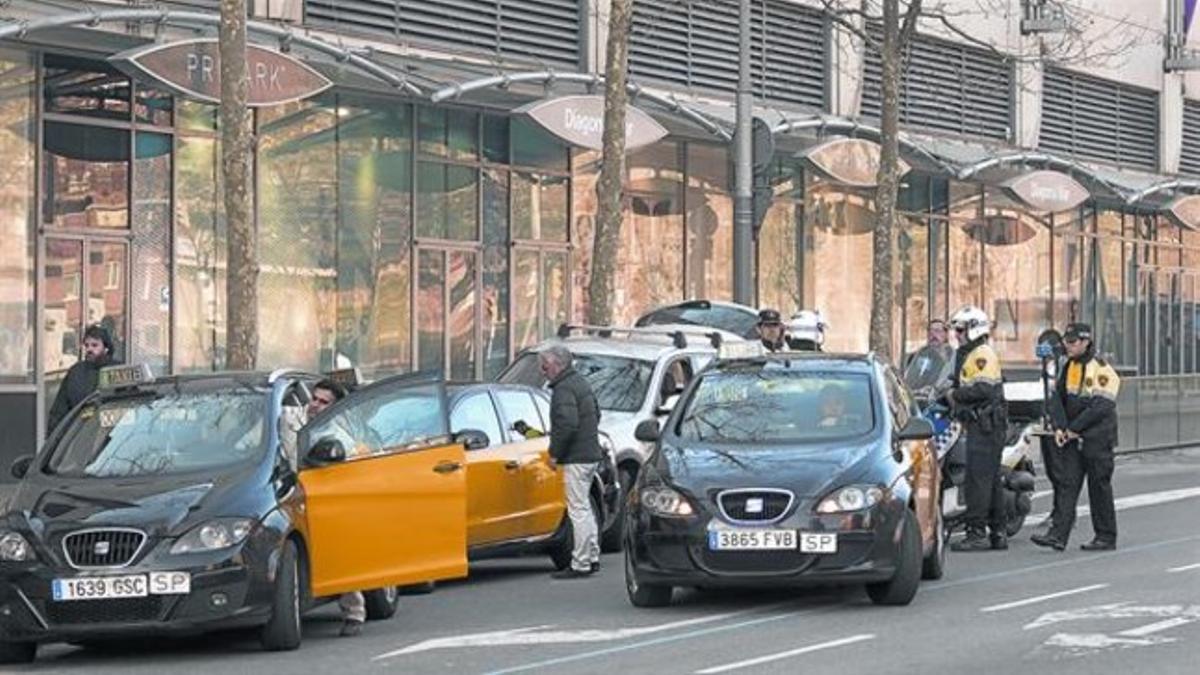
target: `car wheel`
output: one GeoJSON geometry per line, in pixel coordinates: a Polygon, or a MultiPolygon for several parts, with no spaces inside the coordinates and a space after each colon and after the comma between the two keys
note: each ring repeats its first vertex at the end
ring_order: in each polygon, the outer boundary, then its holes
{"type": "Polygon", "coordinates": [[[569,517],[564,513],[563,520],[551,546],[548,552],[551,560],[556,570],[566,570],[570,565],[573,553],[573,529],[569,517]]]}
{"type": "Polygon", "coordinates": [[[872,601],[878,605],[908,605],[916,594],[921,574],[922,560],[922,549],[919,527],[914,516],[906,510],[902,526],[902,531],[897,564],[894,576],[888,581],[868,584],[866,590],[872,601]]]}
{"type": "Polygon", "coordinates": [[[0,663],[6,664],[29,663],[35,661],[38,646],[36,642],[0,642],[0,663]]]}
{"type": "Polygon", "coordinates": [[[629,545],[627,544],[624,559],[625,583],[629,600],[634,607],[649,608],[663,607],[670,604],[673,593],[673,587],[669,586],[653,585],[641,583],[638,579],[634,569],[629,545]]]}
{"type": "Polygon", "coordinates": [[[945,566],[948,534],[939,502],[934,528],[935,528],[933,548],[923,561],[921,578],[927,580],[935,580],[943,578],[945,566]]]}
{"type": "Polygon", "coordinates": [[[271,617],[261,631],[260,640],[265,650],[272,651],[286,651],[298,649],[301,642],[301,626],[300,622],[301,590],[298,555],[294,541],[287,541],[284,545],[274,586],[271,617]]]}
{"type": "Polygon", "coordinates": [[[366,616],[367,621],[384,620],[392,618],[398,609],[400,593],[398,587],[389,587],[382,589],[377,589],[364,592],[366,616]]]}

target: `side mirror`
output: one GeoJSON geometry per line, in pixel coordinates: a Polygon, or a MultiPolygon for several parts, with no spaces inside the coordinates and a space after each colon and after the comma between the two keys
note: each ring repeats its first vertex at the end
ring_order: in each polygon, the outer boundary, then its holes
{"type": "Polygon", "coordinates": [[[932,423],[928,420],[922,417],[914,417],[909,420],[907,425],[896,434],[896,439],[902,441],[910,441],[927,440],[933,438],[935,434],[932,423]]]}
{"type": "Polygon", "coordinates": [[[465,429],[455,434],[454,437],[455,442],[463,444],[467,450],[477,450],[486,448],[490,446],[490,439],[485,432],[475,429],[465,429]]]}
{"type": "Polygon", "coordinates": [[[314,464],[327,464],[345,461],[347,454],[345,448],[339,439],[333,438],[326,438],[319,441],[312,447],[307,456],[308,462],[314,464]]]}
{"type": "Polygon", "coordinates": [[[10,472],[13,477],[19,480],[23,479],[26,475],[35,457],[34,455],[24,455],[16,459],[11,466],[10,472]]]}
{"type": "Polygon", "coordinates": [[[658,420],[645,420],[639,423],[635,429],[635,438],[639,441],[649,443],[657,442],[660,439],[661,433],[658,420]]]}
{"type": "Polygon", "coordinates": [[[656,409],[656,413],[660,415],[667,415],[671,413],[677,405],[681,395],[677,393],[667,397],[660,406],[656,409]]]}

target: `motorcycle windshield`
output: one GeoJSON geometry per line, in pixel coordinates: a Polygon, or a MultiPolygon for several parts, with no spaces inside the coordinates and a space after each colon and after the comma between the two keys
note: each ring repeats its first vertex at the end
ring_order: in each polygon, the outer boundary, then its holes
{"type": "Polygon", "coordinates": [[[904,371],[904,381],[911,391],[915,393],[934,388],[939,384],[952,376],[953,364],[953,352],[948,348],[943,347],[925,346],[912,357],[904,371]]]}

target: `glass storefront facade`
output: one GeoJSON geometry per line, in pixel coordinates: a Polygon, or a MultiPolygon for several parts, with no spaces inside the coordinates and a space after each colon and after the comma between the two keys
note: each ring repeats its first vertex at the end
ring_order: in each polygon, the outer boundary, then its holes
{"type": "MultiPolygon", "coordinates": [[[[519,351],[586,317],[600,155],[567,147],[524,118],[466,106],[438,106],[337,89],[314,100],[257,110],[254,199],[260,261],[259,362],[262,369],[289,366],[318,370],[355,365],[371,378],[418,369],[440,369],[453,379],[491,378],[519,351]]],[[[110,327],[123,360],[149,363],[158,373],[211,371],[224,368],[226,227],[222,206],[219,136],[215,110],[132,80],[100,61],[10,50],[0,52],[0,146],[6,160],[0,185],[0,382],[0,422],[34,429],[35,410],[48,404],[63,373],[79,358],[81,331],[90,322],[110,327]]],[[[972,302],[994,316],[996,347],[1007,363],[1032,363],[1036,336],[1045,328],[1083,319],[1095,325],[1101,350],[1141,375],[1183,376],[1200,370],[1200,236],[1156,215],[1089,204],[1071,213],[1037,214],[994,187],[913,172],[904,179],[895,263],[896,340],[907,354],[924,343],[926,322],[972,302]]],[[[626,162],[624,220],[616,258],[615,320],[626,324],[651,307],[688,298],[731,299],[733,207],[728,149],[699,138],[671,137],[631,153],[626,162]]],[[[828,349],[853,352],[867,349],[875,210],[871,190],[839,185],[788,153],[779,152],[773,172],[774,198],[757,235],[757,303],[789,314],[804,307],[820,309],[831,324],[828,349]]]]}

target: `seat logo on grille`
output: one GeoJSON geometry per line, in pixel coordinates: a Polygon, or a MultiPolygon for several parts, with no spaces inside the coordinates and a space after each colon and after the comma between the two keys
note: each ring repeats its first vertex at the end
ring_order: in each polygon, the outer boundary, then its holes
{"type": "Polygon", "coordinates": [[[749,498],[746,500],[745,507],[746,513],[751,514],[759,514],[763,513],[764,507],[764,500],[761,498],[749,498]]]}
{"type": "Polygon", "coordinates": [[[111,542],[107,541],[99,541],[94,544],[93,551],[96,556],[104,556],[108,555],[111,549],[111,542]]]}

